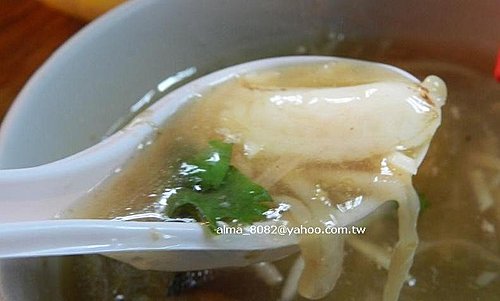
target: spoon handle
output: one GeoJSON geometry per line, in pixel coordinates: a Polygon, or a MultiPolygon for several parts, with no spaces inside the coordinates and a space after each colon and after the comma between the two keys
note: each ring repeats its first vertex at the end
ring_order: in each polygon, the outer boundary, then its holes
{"type": "Polygon", "coordinates": [[[151,137],[154,131],[147,125],[138,124],[127,132],[120,132],[103,142],[73,156],[51,163],[35,167],[18,169],[0,170],[0,223],[49,220],[75,203],[91,189],[111,175],[119,168],[123,167],[133,154],[137,153],[137,146],[151,137]]]}
{"type": "Polygon", "coordinates": [[[271,235],[216,235],[208,231],[203,225],[196,223],[170,222],[131,222],[108,220],[47,220],[47,221],[0,224],[0,259],[11,258],[64,255],[91,254],[104,254],[115,259],[129,263],[141,269],[166,270],[186,270],[212,268],[227,266],[242,266],[257,262],[278,259],[297,251],[296,241],[295,237],[271,237],[271,235]]]}

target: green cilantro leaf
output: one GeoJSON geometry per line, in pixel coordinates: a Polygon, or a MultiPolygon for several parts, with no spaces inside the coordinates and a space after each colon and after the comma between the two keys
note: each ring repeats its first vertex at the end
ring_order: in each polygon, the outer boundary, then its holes
{"type": "Polygon", "coordinates": [[[424,211],[428,209],[430,207],[430,203],[427,197],[424,193],[419,192],[418,194],[420,205],[420,214],[424,211]]]}
{"type": "Polygon", "coordinates": [[[196,156],[191,160],[182,163],[180,169],[180,175],[192,185],[199,185],[204,190],[217,189],[222,183],[229,169],[232,152],[232,144],[224,143],[220,141],[209,141],[209,148],[196,156]]]}
{"type": "Polygon", "coordinates": [[[264,219],[264,213],[271,208],[272,199],[268,192],[261,186],[257,184],[230,165],[230,161],[233,145],[211,140],[209,148],[190,160],[182,163],[179,173],[181,177],[187,179],[175,193],[169,197],[166,211],[167,215],[172,216],[192,217],[202,222],[207,222],[213,231],[217,225],[217,221],[234,222],[244,224],[249,224],[264,219]]]}

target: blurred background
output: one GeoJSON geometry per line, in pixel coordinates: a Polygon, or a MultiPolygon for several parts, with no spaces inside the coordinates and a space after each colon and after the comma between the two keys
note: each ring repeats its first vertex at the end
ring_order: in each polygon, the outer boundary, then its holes
{"type": "Polygon", "coordinates": [[[0,0],[0,121],[4,117],[10,105],[25,83],[41,64],[63,43],[88,22],[106,11],[124,1],[123,0],[0,0]]]}

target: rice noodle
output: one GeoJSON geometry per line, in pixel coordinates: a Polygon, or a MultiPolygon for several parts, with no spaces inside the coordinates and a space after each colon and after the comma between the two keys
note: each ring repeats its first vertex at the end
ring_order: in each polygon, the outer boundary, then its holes
{"type": "Polygon", "coordinates": [[[322,298],[332,291],[335,286],[337,281],[341,274],[344,255],[344,238],[340,235],[303,235],[300,237],[301,255],[305,264],[304,269],[300,278],[298,289],[301,295],[310,299],[318,299],[322,298]]]}
{"type": "Polygon", "coordinates": [[[389,267],[388,278],[384,291],[384,301],[397,300],[401,289],[405,281],[409,276],[409,271],[413,262],[413,259],[418,242],[418,237],[416,229],[419,207],[419,200],[417,194],[411,185],[410,175],[398,177],[400,178],[375,176],[367,172],[338,170],[320,173],[323,179],[327,178],[331,181],[339,181],[342,177],[348,177],[353,183],[353,185],[362,189],[364,195],[371,198],[367,198],[364,202],[377,202],[379,205],[388,200],[393,199],[397,201],[399,205],[398,211],[399,227],[399,240],[394,249],[389,267]]]}
{"type": "Polygon", "coordinates": [[[383,294],[383,300],[386,301],[398,300],[400,291],[405,281],[409,275],[409,271],[413,263],[415,253],[418,243],[418,236],[416,228],[419,209],[419,199],[417,194],[413,187],[407,187],[407,199],[398,199],[399,206],[398,210],[399,230],[399,240],[394,249],[391,259],[391,263],[389,267],[388,277],[383,294]]]}
{"type": "Polygon", "coordinates": [[[288,173],[297,167],[300,163],[305,160],[299,156],[291,158],[287,157],[283,157],[279,158],[276,162],[272,164],[272,166],[267,168],[265,171],[255,178],[255,181],[261,185],[269,189],[271,187],[280,180],[288,173]]]}
{"type": "MultiPolygon", "coordinates": [[[[316,235],[304,234],[299,236],[299,242],[301,249],[301,256],[304,262],[304,267],[298,283],[298,289],[301,295],[310,299],[318,299],[327,295],[334,287],[341,274],[344,254],[344,238],[340,235],[334,235],[318,234],[316,235]]],[[[325,210],[322,200],[314,198],[322,191],[318,191],[311,183],[303,179],[290,186],[297,190],[302,200],[303,206],[299,206],[299,210],[307,212],[306,214],[297,214],[292,204],[291,211],[294,219],[293,224],[296,226],[304,225],[305,226],[326,228],[324,222],[329,220],[329,210],[325,210]]]]}
{"type": "Polygon", "coordinates": [[[349,237],[346,241],[348,245],[374,262],[378,265],[387,270],[389,269],[391,260],[391,254],[381,247],[365,240],[357,239],[359,238],[349,237]]]}
{"type": "Polygon", "coordinates": [[[287,213],[291,215],[291,219],[289,216],[288,220],[297,224],[300,224],[301,221],[306,221],[311,219],[312,218],[310,210],[303,203],[297,199],[289,196],[280,195],[280,196],[273,197],[275,198],[275,199],[288,204],[291,205],[291,209],[287,213]]]}
{"type": "Polygon", "coordinates": [[[478,203],[479,211],[482,212],[488,209],[494,205],[495,201],[485,180],[484,173],[480,170],[477,169],[472,171],[469,175],[470,181],[478,203]]]}
{"type": "MultiPolygon", "coordinates": [[[[311,212],[307,215],[299,215],[298,222],[314,226],[325,226],[314,221],[331,221],[336,225],[348,225],[360,219],[359,214],[352,218],[351,212],[364,211],[363,206],[372,206],[366,214],[373,212],[373,203],[377,207],[386,201],[392,199],[398,200],[399,205],[398,212],[400,226],[399,231],[399,240],[390,259],[390,265],[386,261],[385,265],[389,270],[387,283],[384,292],[384,301],[397,300],[401,287],[409,276],[409,270],[413,262],[413,258],[418,241],[416,228],[419,206],[418,196],[411,186],[406,184],[411,180],[404,177],[396,179],[392,177],[385,178],[365,172],[348,170],[319,170],[314,171],[304,178],[293,174],[283,180],[304,204],[298,210],[311,212]],[[348,179],[351,185],[360,188],[365,197],[360,208],[355,208],[344,213],[340,212],[331,200],[321,198],[321,189],[314,185],[315,175],[330,184],[348,179]],[[312,216],[315,220],[307,220],[306,216],[312,216]],[[347,220],[343,217],[347,214],[352,220],[347,220]]],[[[334,286],[342,269],[342,262],[344,238],[338,235],[326,237],[302,236],[300,242],[305,267],[299,285],[299,291],[303,296],[313,299],[324,297],[334,286]],[[324,271],[325,266],[331,271],[324,271]]]]}
{"type": "Polygon", "coordinates": [[[500,268],[500,257],[496,254],[494,252],[490,251],[475,243],[473,243],[463,239],[448,239],[444,240],[434,241],[429,241],[421,242],[417,250],[417,254],[429,251],[433,249],[445,246],[451,248],[461,248],[475,254],[476,258],[481,258],[497,266],[497,268],[500,268]]]}
{"type": "MultiPolygon", "coordinates": [[[[391,254],[387,251],[381,247],[373,243],[363,240],[352,237],[346,239],[346,241],[350,247],[357,251],[371,260],[384,269],[389,270],[391,259],[391,254]]],[[[413,277],[409,274],[405,281],[410,281],[413,277]]]]}
{"type": "Polygon", "coordinates": [[[490,185],[488,185],[492,188],[496,188],[500,187],[500,172],[499,172],[493,177],[492,178],[490,182],[490,185]]]}
{"type": "Polygon", "coordinates": [[[394,152],[387,157],[388,161],[394,165],[404,170],[413,175],[417,174],[418,165],[415,159],[411,158],[412,157],[407,156],[400,152],[394,152]]]}
{"type": "MultiPolygon", "coordinates": [[[[351,225],[370,214],[387,201],[398,201],[399,239],[389,259],[380,253],[376,257],[388,270],[388,277],[384,292],[384,301],[397,301],[401,289],[408,276],[418,242],[416,227],[419,208],[419,199],[412,186],[411,175],[415,174],[428,149],[430,141],[441,122],[441,109],[447,97],[446,84],[436,76],[428,76],[422,83],[416,83],[397,72],[379,72],[380,65],[362,64],[374,71],[374,77],[366,81],[367,73],[357,70],[349,81],[345,81],[339,70],[353,70],[353,63],[334,62],[330,65],[320,64],[313,68],[311,83],[307,84],[301,76],[286,78],[275,70],[259,72],[218,88],[210,97],[238,99],[238,106],[229,101],[220,111],[218,126],[231,135],[238,135],[241,146],[251,145],[252,151],[244,156],[238,154],[232,163],[265,188],[279,187],[279,196],[272,195],[274,199],[290,204],[290,210],[283,215],[294,226],[317,227],[344,226],[351,225]],[[260,171],[246,165],[252,159],[261,164],[260,171]]],[[[323,298],[332,291],[342,271],[345,239],[342,235],[303,235],[298,236],[302,255],[285,284],[282,299],[289,300],[293,297],[289,285],[294,282],[302,296],[311,299],[323,298]]],[[[359,248],[367,247],[353,242],[359,248]]]]}
{"type": "Polygon", "coordinates": [[[295,261],[290,270],[282,290],[281,295],[280,301],[289,301],[293,300],[297,293],[298,283],[304,269],[304,260],[299,256],[295,261]]]}
{"type": "Polygon", "coordinates": [[[473,162],[484,168],[488,169],[492,169],[498,171],[500,171],[500,158],[494,156],[486,153],[475,153],[471,155],[471,160],[472,158],[473,162]]]}
{"type": "Polygon", "coordinates": [[[267,285],[274,286],[279,284],[283,281],[283,277],[275,265],[269,262],[261,262],[253,265],[252,266],[258,277],[262,279],[267,285]]]}
{"type": "Polygon", "coordinates": [[[486,271],[482,273],[477,277],[475,282],[478,286],[483,287],[487,286],[491,283],[497,278],[499,273],[497,272],[488,272],[486,271]]]}

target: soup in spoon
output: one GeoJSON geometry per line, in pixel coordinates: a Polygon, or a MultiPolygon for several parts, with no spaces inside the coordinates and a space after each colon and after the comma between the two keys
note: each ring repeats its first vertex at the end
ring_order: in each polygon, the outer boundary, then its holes
{"type": "MultiPolygon", "coordinates": [[[[446,98],[445,82],[435,76],[429,76],[421,83],[398,70],[374,63],[326,58],[324,62],[312,63],[242,74],[219,83],[201,95],[197,95],[159,130],[155,140],[139,146],[141,151],[133,161],[109,181],[96,188],[86,199],[86,205],[69,209],[67,215],[80,218],[109,218],[130,219],[190,217],[206,223],[215,232],[223,225],[238,227],[279,219],[284,220],[291,229],[316,229],[311,233],[294,232],[300,236],[301,253],[295,262],[282,295],[293,297],[295,289],[307,299],[317,299],[327,296],[334,288],[343,268],[345,241],[388,270],[383,300],[397,300],[401,287],[410,278],[409,271],[418,242],[416,226],[420,203],[411,181],[426,153],[430,142],[441,121],[441,108],[446,98]],[[377,257],[377,244],[364,238],[353,239],[348,235],[332,234],[329,229],[357,224],[388,200],[398,203],[399,238],[392,252],[377,257]]],[[[365,220],[366,228],[371,224],[365,220]]]]}

